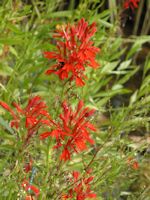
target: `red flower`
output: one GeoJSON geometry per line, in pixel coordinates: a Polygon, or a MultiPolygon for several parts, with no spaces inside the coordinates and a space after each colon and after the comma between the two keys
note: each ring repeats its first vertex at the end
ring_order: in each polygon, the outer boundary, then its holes
{"type": "Polygon", "coordinates": [[[27,162],[24,166],[24,171],[27,173],[31,171],[32,167],[32,160],[30,160],[28,164],[27,162]]]}
{"type": "Polygon", "coordinates": [[[34,200],[34,199],[31,195],[27,195],[25,198],[25,200],[34,200]]]}
{"type": "Polygon", "coordinates": [[[14,106],[16,110],[15,111],[10,108],[5,102],[0,101],[0,105],[6,110],[9,111],[13,118],[13,120],[11,120],[11,127],[14,127],[18,129],[20,127],[22,119],[26,118],[25,119],[25,121],[24,125],[28,131],[27,140],[35,133],[40,126],[40,125],[45,123],[45,119],[50,119],[50,115],[48,113],[46,104],[43,102],[39,96],[32,97],[34,98],[29,99],[27,106],[23,109],[17,103],[13,103],[13,107],[14,106]]]}
{"type": "Polygon", "coordinates": [[[138,2],[141,0],[126,0],[123,5],[124,8],[126,9],[131,8],[133,10],[136,8],[138,8],[138,2]]]}
{"type": "Polygon", "coordinates": [[[33,191],[35,195],[38,196],[39,196],[40,192],[40,191],[36,186],[32,185],[30,185],[30,183],[26,180],[25,179],[22,183],[22,186],[26,192],[32,191],[32,193],[33,191]]]}
{"type": "Polygon", "coordinates": [[[127,161],[130,166],[131,164],[131,166],[134,170],[138,170],[139,168],[139,163],[136,161],[137,160],[132,157],[129,157],[127,161]]]}
{"type": "Polygon", "coordinates": [[[60,121],[61,122],[57,122],[57,123],[53,121],[53,130],[50,132],[46,132],[40,135],[40,138],[43,139],[48,138],[46,137],[50,136],[55,138],[57,143],[54,147],[55,148],[62,148],[63,149],[61,154],[60,159],[66,161],[66,160],[70,160],[72,152],[76,152],[77,153],[82,151],[86,149],[87,147],[86,143],[94,144],[94,141],[90,138],[89,134],[89,130],[96,131],[95,127],[89,121],[89,117],[92,116],[95,111],[94,109],[90,110],[89,108],[83,108],[83,103],[81,100],[78,104],[76,111],[73,111],[71,107],[70,108],[66,102],[62,103],[63,113],[59,115],[60,121]]]}
{"type": "Polygon", "coordinates": [[[45,57],[49,59],[56,59],[58,64],[53,65],[50,69],[46,71],[46,74],[49,74],[54,73],[58,75],[60,79],[64,79],[69,78],[76,81],[76,85],[81,86],[85,85],[83,79],[87,78],[84,74],[85,68],[87,65],[93,68],[94,68],[98,67],[98,63],[95,60],[96,55],[99,51],[99,48],[93,47],[93,43],[90,39],[95,33],[97,29],[96,30],[96,25],[97,24],[93,23],[89,26],[87,22],[82,18],[76,25],[72,26],[69,23],[66,27],[62,27],[62,29],[61,30],[57,30],[57,34],[54,35],[55,38],[59,38],[57,40],[56,51],[50,52],[44,52],[45,57]]]}
{"type": "Polygon", "coordinates": [[[73,199],[74,195],[76,198],[76,200],[85,200],[87,198],[96,198],[96,194],[91,191],[90,185],[93,180],[94,177],[92,176],[90,176],[86,178],[80,178],[80,173],[76,171],[75,172],[73,172],[72,177],[73,175],[73,179],[70,180],[73,182],[73,188],[69,190],[68,194],[62,196],[66,197],[64,198],[66,199],[73,199]]]}
{"type": "Polygon", "coordinates": [[[139,169],[139,165],[137,161],[134,161],[132,165],[132,168],[136,170],[139,169]]]}

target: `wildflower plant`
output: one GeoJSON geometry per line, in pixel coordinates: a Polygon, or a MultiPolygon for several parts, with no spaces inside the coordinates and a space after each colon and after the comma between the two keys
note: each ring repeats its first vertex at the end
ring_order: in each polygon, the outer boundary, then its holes
{"type": "MultiPolygon", "coordinates": [[[[0,69],[1,86],[0,115],[0,124],[2,128],[0,134],[0,162],[1,175],[0,180],[0,199],[37,200],[58,200],[68,199],[73,200],[104,199],[118,199],[122,197],[136,198],[138,194],[129,190],[140,173],[144,159],[138,155],[140,149],[147,147],[145,143],[136,148],[128,137],[129,132],[143,130],[149,132],[149,111],[148,107],[150,90],[147,88],[149,67],[149,59],[144,64],[143,80],[137,91],[132,91],[125,84],[138,73],[139,69],[135,62],[137,53],[145,42],[149,41],[149,37],[131,38],[131,48],[128,52],[125,59],[124,56],[126,40],[120,36],[116,36],[116,24],[111,23],[111,13],[107,10],[101,11],[102,4],[94,0],[90,1],[81,1],[77,6],[75,1],[71,1],[68,10],[61,10],[63,5],[62,0],[52,1],[32,1],[32,7],[24,2],[3,0],[0,15],[1,22],[0,26],[5,34],[0,40],[0,58],[2,58],[2,70],[0,69]],[[128,101],[120,105],[119,96],[128,97],[128,101]],[[12,10],[8,14],[7,10],[12,10]]],[[[139,1],[122,1],[123,9],[130,8],[134,11],[138,6],[139,1]]],[[[147,191],[141,195],[146,196],[147,191]]]]}
{"type": "MultiPolygon", "coordinates": [[[[79,153],[88,149],[87,143],[93,145],[94,141],[90,135],[91,130],[95,133],[96,129],[93,124],[89,121],[90,117],[94,114],[95,110],[87,107],[84,108],[84,104],[82,100],[80,100],[75,111],[69,106],[67,101],[62,101],[62,113],[58,116],[60,120],[53,120],[48,111],[46,103],[42,100],[40,96],[29,97],[28,103],[25,108],[14,102],[12,103],[15,109],[14,111],[9,105],[0,100],[0,104],[2,108],[9,112],[12,118],[9,125],[17,132],[18,129],[25,132],[20,139],[22,139],[22,151],[31,145],[31,140],[34,140],[35,135],[39,137],[39,141],[50,137],[50,141],[55,138],[53,150],[57,149],[57,155],[60,160],[62,166],[67,161],[72,161],[72,154],[79,153]],[[49,129],[46,132],[40,133],[43,130],[49,129]]],[[[98,66],[95,60],[95,56],[99,49],[93,46],[93,42],[90,41],[90,39],[96,31],[96,26],[94,22],[90,27],[83,17],[76,26],[67,25],[66,29],[58,32],[57,37],[61,37],[65,39],[65,42],[59,41],[57,44],[58,53],[54,52],[44,52],[45,57],[55,59],[59,63],[54,66],[56,69],[47,71],[46,74],[54,73],[58,74],[61,79],[69,78],[69,81],[76,80],[76,85],[84,86],[82,78],[85,77],[83,73],[87,64],[94,68],[98,66]]],[[[33,169],[33,158],[29,155],[23,152],[24,155],[31,159],[27,165],[25,158],[22,160],[24,167],[22,170],[22,175],[27,174],[22,180],[22,188],[26,194],[26,200],[31,192],[37,199],[40,194],[40,189],[32,184],[32,173],[29,177],[28,173],[31,173],[33,169]]],[[[68,198],[84,199],[88,197],[93,198],[97,195],[91,193],[89,183],[93,180],[92,176],[91,178],[84,178],[74,189],[76,195],[70,194],[74,191],[69,190],[70,195],[65,197],[68,198]]],[[[73,172],[73,176],[76,182],[78,182],[78,172],[73,172]]]]}

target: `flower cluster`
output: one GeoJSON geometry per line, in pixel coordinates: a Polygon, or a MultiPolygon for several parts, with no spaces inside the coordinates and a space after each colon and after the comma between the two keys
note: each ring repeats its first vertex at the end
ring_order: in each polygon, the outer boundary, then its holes
{"type": "MultiPolygon", "coordinates": [[[[38,130],[41,125],[46,125],[52,129],[50,132],[45,132],[40,135],[40,137],[42,140],[50,136],[55,138],[57,144],[53,147],[57,149],[62,147],[62,153],[61,151],[60,159],[65,161],[70,160],[73,153],[78,153],[86,149],[87,149],[87,142],[94,145],[94,141],[90,138],[90,131],[97,131],[93,124],[89,122],[90,117],[94,114],[95,110],[87,107],[84,108],[84,103],[80,100],[75,110],[73,110],[71,106],[69,106],[65,100],[62,104],[63,111],[59,116],[59,122],[57,119],[57,122],[52,119],[46,109],[47,107],[45,103],[41,99],[38,95],[29,100],[27,105],[23,110],[18,104],[14,103],[13,104],[16,109],[15,111],[12,109],[5,103],[1,101],[0,105],[12,114],[13,120],[11,120],[11,126],[16,128],[16,129],[20,128],[23,123],[28,132],[28,138],[31,137],[34,132],[38,130]],[[21,119],[25,119],[25,122],[21,119]]],[[[89,183],[93,180],[93,177],[86,178],[82,178],[82,182],[79,177],[80,176],[79,172],[74,172],[73,175],[75,185],[73,189],[69,190],[69,194],[64,198],[72,198],[75,192],[77,200],[83,200],[87,198],[93,198],[97,195],[91,192],[89,183]]],[[[30,180],[25,177],[22,183],[22,187],[26,192],[31,191],[38,197],[40,192],[38,188],[32,184],[30,180]]],[[[32,170],[32,158],[28,163],[24,165],[24,172],[29,174],[32,170]]],[[[27,199],[31,198],[27,195],[27,199]]]]}
{"type": "Polygon", "coordinates": [[[92,125],[89,121],[89,117],[92,116],[95,111],[94,109],[90,110],[89,108],[83,108],[84,104],[83,105],[83,101],[79,101],[76,111],[73,111],[71,107],[68,106],[67,102],[62,102],[63,113],[59,115],[60,120],[61,121],[57,123],[51,120],[51,122],[50,126],[53,125],[53,130],[49,132],[42,133],[40,136],[41,139],[45,139],[49,136],[54,137],[56,140],[57,145],[53,148],[58,148],[62,147],[63,149],[61,154],[60,159],[65,161],[70,159],[73,152],[77,153],[87,149],[86,143],[89,142],[90,144],[94,144],[94,141],[90,138],[89,134],[89,130],[96,131],[96,129],[93,124],[92,125]]]}
{"type": "MultiPolygon", "coordinates": [[[[73,153],[77,154],[87,149],[89,144],[93,145],[94,141],[90,135],[91,130],[95,133],[96,129],[90,121],[91,117],[96,111],[85,106],[81,99],[74,110],[65,100],[61,105],[62,111],[57,120],[52,119],[48,111],[47,106],[40,96],[36,96],[29,99],[27,105],[23,107],[17,103],[13,102],[13,108],[12,108],[4,102],[0,100],[0,105],[11,114],[10,126],[18,133],[25,130],[27,134],[22,134],[21,140],[23,141],[23,148],[30,144],[30,139],[36,134],[40,134],[40,140],[43,140],[49,137],[54,138],[55,142],[54,148],[60,157],[61,164],[65,164],[65,161],[71,160],[73,153]],[[44,127],[44,132],[38,133],[39,129],[44,127]]],[[[84,18],[83,18],[73,25],[69,24],[57,30],[57,33],[53,36],[56,40],[56,51],[44,52],[44,56],[49,59],[54,59],[57,63],[45,72],[49,74],[53,73],[59,76],[61,80],[67,79],[70,81],[75,81],[77,86],[84,86],[86,77],[84,73],[87,66],[94,68],[96,68],[100,65],[95,61],[96,54],[101,50],[93,45],[92,37],[95,33],[97,29],[95,23],[88,25],[84,18]]],[[[85,173],[82,175],[76,171],[72,173],[72,177],[70,180],[73,186],[64,197],[66,199],[71,199],[76,198],[76,200],[84,200],[87,198],[95,198],[96,194],[92,192],[90,185],[93,179],[89,172],[85,173]]],[[[30,158],[28,163],[24,164],[24,171],[21,185],[26,195],[26,200],[32,200],[39,197],[40,193],[40,189],[32,182],[35,174],[36,168],[32,166],[32,158],[30,158]]]]}
{"type": "Polygon", "coordinates": [[[88,107],[84,108],[84,103],[80,100],[77,107],[74,112],[65,100],[62,104],[63,113],[59,117],[59,122],[52,120],[47,110],[46,111],[47,106],[41,99],[38,95],[28,100],[28,104],[23,110],[18,104],[14,103],[12,104],[16,107],[16,112],[11,109],[6,103],[0,101],[0,105],[11,113],[13,120],[11,120],[11,126],[18,129],[21,124],[21,118],[25,119],[25,127],[27,130],[27,134],[26,143],[33,134],[35,134],[41,125],[45,125],[51,128],[51,131],[45,132],[40,135],[40,139],[44,139],[50,136],[56,138],[56,144],[53,148],[57,149],[62,147],[62,151],[60,159],[65,161],[70,159],[73,152],[77,153],[87,149],[86,143],[94,144],[94,141],[90,137],[90,131],[97,131],[93,124],[89,122],[90,117],[94,114],[95,110],[93,109],[89,109],[88,107]]]}
{"type": "Polygon", "coordinates": [[[138,4],[140,0],[125,0],[124,5],[123,4],[124,9],[132,8],[130,9],[134,10],[136,8],[138,8],[138,4]]]}
{"type": "Polygon", "coordinates": [[[91,38],[95,33],[97,31],[95,22],[90,25],[87,23],[83,17],[77,24],[73,25],[68,24],[67,26],[63,26],[62,29],[57,30],[57,34],[53,35],[57,40],[56,51],[50,51],[44,52],[45,57],[49,59],[54,59],[58,62],[50,68],[50,69],[46,71],[46,74],[50,74],[53,73],[58,75],[60,79],[64,80],[62,79],[70,78],[70,80],[75,80],[77,86],[82,86],[85,84],[83,79],[87,78],[84,74],[85,68],[85,66],[89,66],[93,68],[97,68],[98,64],[95,60],[96,55],[99,51],[99,48],[93,46],[93,41],[91,41],[91,38]]]}
{"type": "Polygon", "coordinates": [[[87,198],[96,198],[96,194],[92,192],[90,187],[91,187],[90,185],[93,180],[94,177],[93,176],[89,176],[89,173],[86,174],[87,178],[82,177],[78,171],[74,171],[72,174],[73,178],[70,181],[72,182],[73,186],[68,192],[68,194],[63,195],[63,198],[66,199],[73,199],[75,197],[76,200],[85,200],[87,198]]]}
{"type": "Polygon", "coordinates": [[[128,161],[128,165],[129,165],[133,168],[131,169],[138,170],[139,168],[139,164],[135,158],[131,157],[129,157],[127,163],[128,161]]]}
{"type": "Polygon", "coordinates": [[[27,106],[23,109],[20,106],[20,105],[14,102],[13,103],[14,108],[15,106],[15,110],[14,110],[8,106],[5,102],[0,101],[0,105],[6,110],[10,112],[10,113],[13,118],[10,123],[11,127],[15,127],[17,129],[19,128],[22,122],[22,120],[24,120],[23,122],[24,126],[27,130],[27,133],[26,142],[28,141],[30,137],[34,135],[42,124],[44,124],[45,119],[50,119],[50,115],[48,113],[46,104],[41,100],[41,97],[37,96],[34,97],[29,99],[27,106]]]}

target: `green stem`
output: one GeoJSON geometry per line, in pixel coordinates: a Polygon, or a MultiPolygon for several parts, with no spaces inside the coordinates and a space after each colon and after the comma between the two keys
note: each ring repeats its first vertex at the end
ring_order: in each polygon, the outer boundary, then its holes
{"type": "Polygon", "coordinates": [[[136,35],[138,30],[140,20],[143,7],[144,3],[144,1],[140,1],[140,3],[138,11],[136,16],[135,23],[133,31],[133,34],[136,35]]]}
{"type": "Polygon", "coordinates": [[[141,33],[141,35],[146,35],[149,30],[150,26],[150,21],[149,23],[150,19],[150,4],[147,4],[148,6],[145,16],[142,28],[141,33]]]}

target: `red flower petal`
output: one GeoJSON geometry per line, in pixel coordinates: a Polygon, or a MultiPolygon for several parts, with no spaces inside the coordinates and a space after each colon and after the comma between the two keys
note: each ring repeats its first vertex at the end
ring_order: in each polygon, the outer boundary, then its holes
{"type": "Polygon", "coordinates": [[[34,192],[36,196],[39,196],[40,192],[40,191],[36,186],[32,185],[30,185],[29,188],[30,189],[34,192]]]}
{"type": "Polygon", "coordinates": [[[6,110],[9,111],[14,118],[15,119],[17,119],[17,117],[13,110],[4,102],[0,101],[0,105],[6,110]]]}
{"type": "Polygon", "coordinates": [[[80,173],[78,171],[74,171],[73,174],[74,180],[77,181],[79,177],[80,173]]]}
{"type": "Polygon", "coordinates": [[[139,169],[139,165],[137,161],[134,161],[133,166],[132,164],[132,168],[136,170],[139,169]]]}
{"type": "Polygon", "coordinates": [[[27,197],[26,195],[25,200],[34,200],[32,196],[30,195],[28,196],[27,197]]]}
{"type": "Polygon", "coordinates": [[[46,133],[42,133],[40,136],[41,141],[42,140],[50,136],[51,134],[51,132],[44,132],[46,133]]]}
{"type": "Polygon", "coordinates": [[[28,128],[35,125],[37,123],[37,119],[33,117],[27,117],[26,120],[26,128],[28,128]]]}
{"type": "Polygon", "coordinates": [[[88,122],[85,124],[85,126],[94,131],[96,131],[96,129],[93,124],[92,124],[88,122]]]}
{"type": "Polygon", "coordinates": [[[92,194],[88,194],[88,198],[96,198],[98,196],[94,193],[90,193],[92,194]]]}
{"type": "Polygon", "coordinates": [[[84,82],[81,78],[77,77],[76,77],[76,85],[78,86],[82,86],[86,84],[84,82]]]}
{"type": "Polygon", "coordinates": [[[138,4],[140,0],[125,0],[124,4],[123,5],[124,9],[132,8],[131,9],[133,10],[138,7],[138,4]]]}
{"type": "Polygon", "coordinates": [[[67,148],[65,149],[64,149],[60,157],[60,159],[66,161],[66,160],[70,160],[70,156],[71,158],[70,153],[67,148]]]}
{"type": "Polygon", "coordinates": [[[17,103],[13,102],[13,106],[16,108],[19,113],[24,114],[24,112],[17,103]]]}

